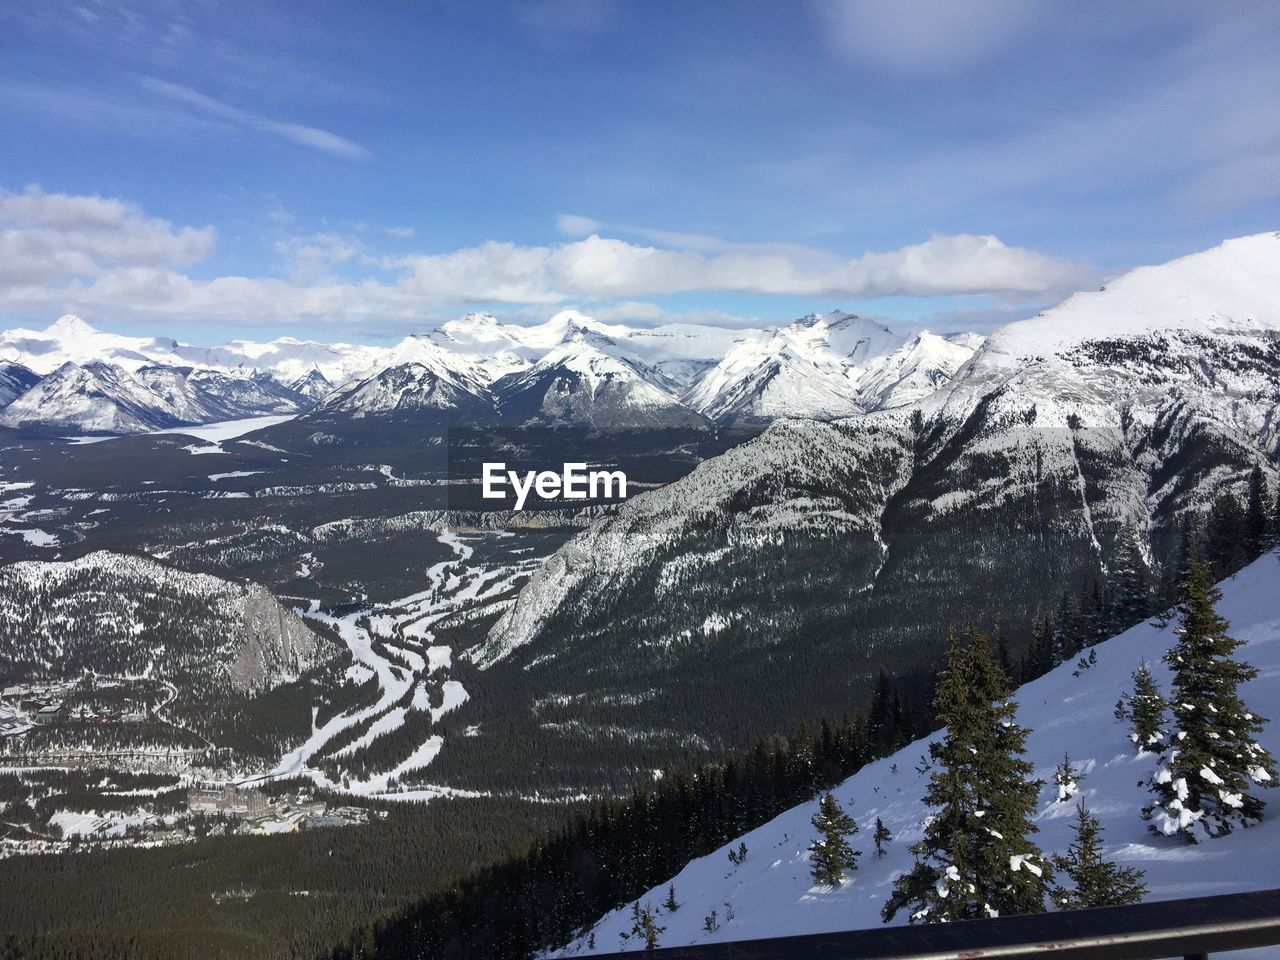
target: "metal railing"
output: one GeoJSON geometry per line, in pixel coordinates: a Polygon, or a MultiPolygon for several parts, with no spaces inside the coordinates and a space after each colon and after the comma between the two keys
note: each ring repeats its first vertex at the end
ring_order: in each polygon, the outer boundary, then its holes
{"type": "MultiPolygon", "coordinates": [[[[1212,953],[1280,945],[1280,888],[1246,893],[1144,903],[1135,905],[905,927],[894,927],[657,949],[640,955],[660,960],[1030,960],[1163,960],[1174,957],[1202,960],[1212,953]]],[[[636,960],[636,951],[596,956],[596,960],[636,960]]]]}

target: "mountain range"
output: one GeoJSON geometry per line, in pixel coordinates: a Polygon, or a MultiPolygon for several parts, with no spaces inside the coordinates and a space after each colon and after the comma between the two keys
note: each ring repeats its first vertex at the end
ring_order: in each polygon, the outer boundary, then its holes
{"type": "Polygon", "coordinates": [[[0,426],[56,433],[124,434],[257,416],[297,414],[317,421],[411,417],[451,425],[583,426],[600,431],[678,428],[708,429],[727,424],[764,424],[785,416],[826,419],[893,407],[914,401],[951,377],[982,341],[974,335],[898,334],[880,323],[839,312],[807,316],[788,325],[765,329],[735,329],[677,324],[644,329],[604,323],[569,309],[536,326],[509,325],[488,314],[471,314],[387,347],[279,339],[264,344],[238,340],[216,348],[198,348],[169,339],[120,336],[98,331],[76,316],[64,316],[43,331],[16,329],[0,333],[0,426]]]}
{"type": "Polygon", "coordinates": [[[1123,539],[1137,542],[1148,583],[1166,577],[1185,531],[1197,528],[1223,492],[1244,499],[1255,466],[1272,492],[1280,479],[1280,234],[1262,234],[1120,277],[1101,291],[1077,295],[1053,310],[994,332],[948,382],[909,406],[824,422],[788,419],[699,466],[678,481],[633,498],[568,541],[531,577],[514,603],[464,655],[485,672],[560,703],[559,724],[669,724],[683,698],[750,704],[750,710],[689,715],[687,734],[740,743],[764,715],[789,723],[825,705],[865,701],[879,665],[924,672],[940,653],[948,624],[961,628],[1001,612],[1011,637],[1026,638],[1036,613],[1087,600],[1090,589],[1109,580],[1123,539]]]}

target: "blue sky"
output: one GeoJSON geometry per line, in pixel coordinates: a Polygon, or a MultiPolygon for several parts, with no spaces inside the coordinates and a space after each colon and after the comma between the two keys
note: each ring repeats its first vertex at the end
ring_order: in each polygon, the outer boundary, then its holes
{"type": "Polygon", "coordinates": [[[198,342],[280,334],[365,340],[397,336],[479,307],[527,323],[569,306],[616,320],[774,321],[834,306],[940,328],[980,328],[1021,316],[1122,268],[1199,250],[1230,236],[1280,228],[1280,5],[1253,3],[818,0],[814,3],[581,1],[266,4],[49,0],[0,12],[0,324],[43,325],[67,309],[106,329],[162,331],[198,342]]]}

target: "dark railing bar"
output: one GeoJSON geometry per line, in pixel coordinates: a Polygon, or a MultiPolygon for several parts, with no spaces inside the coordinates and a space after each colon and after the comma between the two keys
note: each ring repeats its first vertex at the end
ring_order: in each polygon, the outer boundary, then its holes
{"type": "Polygon", "coordinates": [[[1172,957],[1207,960],[1210,953],[1280,945],[1280,889],[1235,894],[1145,903],[1127,906],[913,926],[894,927],[697,945],[595,955],[595,960],[635,960],[638,954],[658,960],[1027,960],[1050,957],[1054,960],[1165,960],[1172,957]]]}

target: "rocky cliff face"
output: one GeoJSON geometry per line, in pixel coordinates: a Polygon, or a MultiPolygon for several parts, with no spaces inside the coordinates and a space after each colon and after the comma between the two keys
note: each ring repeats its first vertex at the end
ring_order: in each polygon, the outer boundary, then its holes
{"type": "Polygon", "coordinates": [[[239,649],[229,668],[229,680],[234,689],[249,692],[273,687],[286,680],[295,679],[307,670],[323,662],[332,653],[295,613],[283,607],[269,591],[258,585],[249,585],[242,599],[243,618],[239,649]]]}

